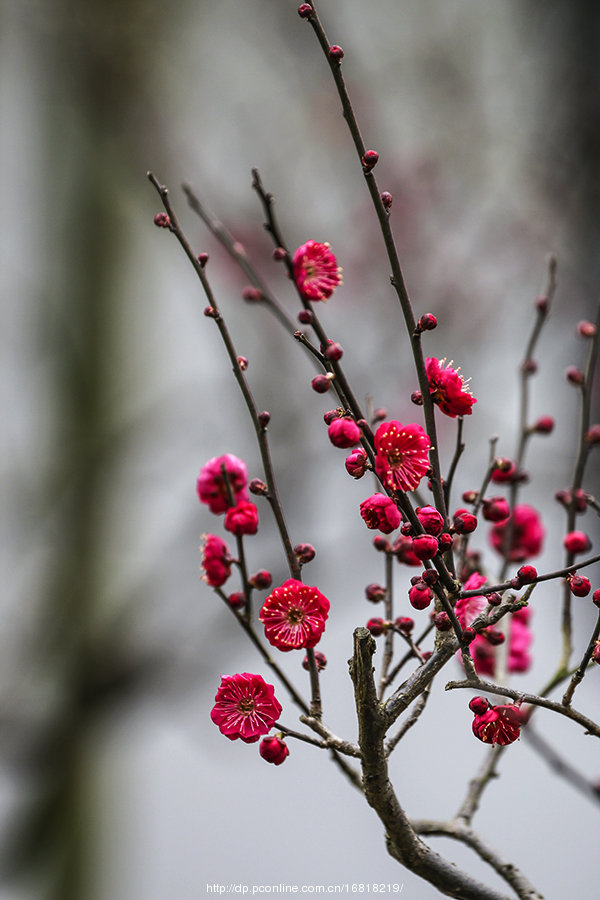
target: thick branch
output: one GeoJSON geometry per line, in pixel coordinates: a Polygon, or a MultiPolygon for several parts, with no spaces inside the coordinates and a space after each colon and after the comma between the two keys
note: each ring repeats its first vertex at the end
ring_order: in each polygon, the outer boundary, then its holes
{"type": "Polygon", "coordinates": [[[350,664],[350,672],[353,681],[359,726],[359,745],[362,753],[363,785],[367,800],[386,829],[386,843],[389,854],[407,868],[436,887],[444,895],[465,900],[506,900],[505,896],[473,879],[436,853],[419,838],[400,804],[389,779],[384,749],[384,738],[387,719],[384,707],[377,699],[372,660],[376,645],[367,628],[357,628],[354,633],[354,654],[350,664]]]}

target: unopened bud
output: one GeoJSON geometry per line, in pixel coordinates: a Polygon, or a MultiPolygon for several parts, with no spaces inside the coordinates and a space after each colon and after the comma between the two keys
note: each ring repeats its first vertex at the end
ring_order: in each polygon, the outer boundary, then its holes
{"type": "Polygon", "coordinates": [[[253,478],[250,482],[248,486],[250,492],[255,495],[266,495],[268,488],[264,481],[258,478],[253,478]]]}
{"type": "Polygon", "coordinates": [[[298,8],[298,14],[301,18],[308,19],[313,13],[312,6],[308,3],[302,3],[298,8]]]}
{"type": "Polygon", "coordinates": [[[311,382],[311,386],[314,391],[321,394],[326,393],[330,388],[331,385],[332,373],[325,374],[321,374],[314,377],[311,382]]]}
{"type": "Polygon", "coordinates": [[[585,320],[578,323],[577,330],[578,335],[584,338],[591,338],[595,336],[596,332],[596,325],[589,321],[585,320]]]}
{"type": "Polygon", "coordinates": [[[339,62],[344,56],[344,52],[341,46],[337,45],[333,45],[329,47],[328,56],[330,60],[339,62]]]}
{"type": "Polygon", "coordinates": [[[362,158],[362,163],[364,171],[371,171],[373,167],[377,164],[379,157],[378,151],[372,150],[367,150],[362,158]]]}
{"type": "Polygon", "coordinates": [[[294,547],[293,551],[300,565],[303,565],[313,560],[316,555],[316,550],[310,543],[300,543],[294,547]]]}
{"type": "Polygon", "coordinates": [[[205,252],[202,252],[198,254],[198,262],[203,269],[206,265],[209,259],[209,254],[205,252]]]}
{"type": "Polygon", "coordinates": [[[389,211],[392,205],[393,200],[391,192],[385,191],[380,194],[380,197],[382,204],[387,211],[389,211]]]}
{"type": "Polygon", "coordinates": [[[254,302],[258,301],[262,299],[262,294],[260,290],[253,286],[247,286],[242,290],[242,295],[243,299],[249,302],[254,302]]]}
{"type": "Polygon", "coordinates": [[[156,226],[162,228],[169,228],[171,224],[170,217],[164,212],[158,212],[154,217],[153,221],[156,226]]]}
{"type": "Polygon", "coordinates": [[[302,309],[298,314],[298,321],[302,324],[308,325],[312,324],[314,318],[312,310],[308,310],[302,309]]]}
{"type": "Polygon", "coordinates": [[[267,570],[259,570],[249,578],[249,584],[259,590],[263,590],[269,588],[272,582],[272,574],[267,570]]]}
{"type": "Polygon", "coordinates": [[[377,603],[381,601],[385,598],[387,591],[385,587],[376,583],[371,583],[366,586],[365,591],[366,599],[373,603],[377,603]]]}
{"type": "Polygon", "coordinates": [[[260,425],[265,430],[270,421],[271,416],[268,411],[263,411],[258,414],[258,421],[260,425]]]}
{"type": "Polygon", "coordinates": [[[579,386],[583,385],[585,380],[584,375],[576,366],[569,366],[566,371],[566,377],[569,382],[575,386],[579,386]]]}

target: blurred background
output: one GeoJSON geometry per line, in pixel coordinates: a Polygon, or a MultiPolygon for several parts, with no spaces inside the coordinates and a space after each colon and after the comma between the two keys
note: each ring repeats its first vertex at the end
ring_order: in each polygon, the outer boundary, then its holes
{"type": "MultiPolygon", "coordinates": [[[[199,535],[222,527],[195,497],[195,478],[206,459],[229,451],[245,459],[252,476],[262,475],[252,430],[194,274],[172,237],[151,224],[160,204],[145,175],[149,168],[166,184],[193,247],[210,254],[209,274],[239,351],[251,361],[247,374],[259,408],[270,410],[273,457],[293,540],[314,543],[318,556],[304,574],[332,600],[332,614],[321,646],[330,661],[322,683],[327,723],[339,734],[355,738],[353,699],[347,672],[352,630],[378,611],[364,601],[363,585],[383,579],[383,565],[357,512],[370,487],[350,480],[321,420],[331,401],[310,391],[313,364],[265,311],[240,299],[246,281],[187,207],[179,186],[185,179],[242,242],[292,317],[297,307],[290,286],[274,262],[249,171],[258,166],[291,248],[310,238],[330,242],[344,270],[344,284],[321,312],[324,326],[345,348],[344,365],[355,391],[402,420],[419,415],[408,399],[416,386],[403,327],[369,200],[322,53],[295,2],[154,0],[0,0],[0,158],[3,196],[1,342],[2,448],[0,690],[0,895],[3,900],[194,900],[213,882],[259,884],[404,883],[404,896],[426,900],[437,893],[405,872],[386,854],[381,826],[364,801],[315,748],[295,742],[284,767],[266,766],[254,747],[223,739],[208,717],[221,674],[263,670],[262,662],[199,575],[199,535]]],[[[532,416],[555,415],[556,431],[531,443],[524,500],[540,508],[548,531],[540,569],[560,566],[565,517],[553,493],[570,482],[578,417],[575,391],[563,379],[566,365],[581,365],[587,348],[574,336],[577,320],[594,316],[599,280],[600,7],[588,0],[507,0],[495,4],[468,0],[324,0],[318,5],[330,40],[345,49],[343,68],[367,145],[379,150],[378,184],[394,194],[393,223],[415,311],[436,313],[440,327],[426,338],[426,353],[455,360],[479,401],[465,427],[467,450],[456,479],[457,494],[480,485],[493,433],[502,456],[515,454],[519,366],[550,251],[558,256],[559,287],[532,381],[532,416]]],[[[549,896],[597,897],[597,868],[587,835],[598,825],[598,804],[568,787],[523,739],[502,760],[501,779],[490,786],[474,825],[549,896]]],[[[451,817],[486,749],[472,738],[465,693],[443,694],[444,672],[421,722],[396,750],[391,771],[410,816],[451,817]]],[[[559,656],[560,589],[547,583],[534,592],[534,667],[518,684],[535,692],[553,671],[559,656]]],[[[573,725],[541,712],[538,729],[590,780],[600,779],[597,748],[573,725]]],[[[267,509],[247,549],[250,569],[269,568],[276,582],[287,575],[267,509]]],[[[492,885],[499,881],[464,848],[435,840],[436,847],[492,885]]],[[[597,679],[593,671],[575,696],[582,711],[598,716],[597,679]]],[[[581,654],[595,616],[590,603],[578,601],[575,637],[581,654]]],[[[446,467],[454,449],[455,425],[440,422],[440,448],[446,467]]],[[[475,537],[491,574],[499,569],[482,527],[475,537]]],[[[298,656],[281,663],[297,685],[306,686],[298,656]]],[[[410,572],[396,568],[400,615],[410,572]]],[[[585,487],[598,492],[597,464],[593,456],[585,487]]],[[[297,714],[289,705],[282,718],[292,728],[297,714]]]]}

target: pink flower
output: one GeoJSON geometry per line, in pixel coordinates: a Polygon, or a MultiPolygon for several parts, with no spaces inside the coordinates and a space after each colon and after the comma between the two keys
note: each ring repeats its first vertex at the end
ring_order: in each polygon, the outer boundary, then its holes
{"type": "Polygon", "coordinates": [[[359,443],[362,433],[358,425],[349,417],[334,418],[329,425],[328,430],[328,435],[332,444],[338,448],[347,449],[354,446],[359,443]]]}
{"type": "Polygon", "coordinates": [[[224,527],[228,531],[238,536],[245,535],[253,535],[257,533],[259,521],[257,507],[251,502],[242,500],[238,502],[236,506],[228,509],[225,515],[224,527]]]}
{"type": "Polygon", "coordinates": [[[331,251],[328,243],[318,243],[313,240],[309,240],[295,251],[292,259],[294,279],[303,297],[308,300],[317,301],[324,301],[328,299],[336,288],[341,282],[341,269],[338,265],[335,255],[331,251]]]}
{"type": "Polygon", "coordinates": [[[202,547],[202,558],[201,565],[204,571],[202,578],[209,585],[213,587],[220,587],[226,582],[231,573],[232,559],[228,547],[224,540],[217,536],[212,534],[203,535],[204,543],[202,547]]]}
{"type": "Polygon", "coordinates": [[[259,618],[265,627],[265,636],[272,645],[283,651],[289,651],[300,648],[313,648],[319,641],[323,633],[330,606],[328,599],[315,587],[311,587],[295,579],[288,579],[267,597],[260,612],[259,618]]]}
{"type": "Polygon", "coordinates": [[[507,668],[509,672],[523,673],[527,671],[531,664],[531,657],[528,651],[532,641],[532,633],[528,624],[531,613],[530,607],[523,607],[512,614],[510,624],[507,668]]]}
{"type": "Polygon", "coordinates": [[[385,534],[389,534],[399,526],[401,521],[401,514],[392,499],[381,493],[377,493],[363,501],[360,505],[360,512],[363,519],[369,529],[378,529],[385,534]]]}
{"type": "Polygon", "coordinates": [[[530,557],[537,555],[541,552],[545,533],[538,514],[534,508],[524,504],[515,506],[512,516],[505,522],[499,523],[493,526],[490,535],[491,544],[497,552],[514,562],[521,562],[530,557]],[[511,543],[506,554],[505,543],[507,532],[513,522],[511,543]]]}
{"type": "Polygon", "coordinates": [[[224,466],[235,503],[248,500],[248,495],[246,490],[247,480],[247,470],[245,462],[230,453],[211,459],[204,465],[197,480],[197,493],[201,502],[209,505],[210,511],[216,514],[224,513],[230,507],[225,480],[222,473],[222,467],[224,466]]]}
{"type": "Polygon", "coordinates": [[[259,674],[242,673],[229,676],[222,676],[221,684],[215,697],[216,702],[210,714],[212,720],[223,734],[231,740],[240,739],[247,743],[255,742],[263,735],[267,734],[282,712],[282,708],[275,696],[273,686],[266,683],[259,674]]]}
{"type": "MultiPolygon", "coordinates": [[[[469,626],[485,608],[487,604],[486,598],[482,595],[459,599],[455,606],[455,613],[462,628],[469,626]]],[[[468,578],[462,589],[466,591],[476,590],[484,585],[488,579],[477,571],[468,578]]]]}
{"type": "Polygon", "coordinates": [[[426,358],[426,372],[432,399],[446,415],[452,417],[468,415],[472,414],[472,405],[478,401],[471,394],[470,389],[459,373],[459,369],[452,368],[452,364],[445,365],[446,359],[426,358]]]}
{"type": "MultiPolygon", "coordinates": [[[[474,735],[482,742],[492,744],[507,745],[517,740],[520,735],[521,718],[518,707],[513,704],[490,706],[484,713],[475,713],[472,728],[474,735]]],[[[475,701],[483,698],[474,698],[475,701]]]]}
{"type": "Polygon", "coordinates": [[[259,746],[259,752],[262,758],[275,765],[281,765],[285,760],[289,754],[289,748],[281,738],[274,736],[264,737],[259,746]]]}
{"type": "Polygon", "coordinates": [[[376,432],[375,439],[376,460],[375,465],[376,473],[386,487],[392,490],[414,491],[429,468],[428,452],[430,447],[430,440],[422,427],[417,424],[404,425],[396,420],[381,423],[376,432]]]}

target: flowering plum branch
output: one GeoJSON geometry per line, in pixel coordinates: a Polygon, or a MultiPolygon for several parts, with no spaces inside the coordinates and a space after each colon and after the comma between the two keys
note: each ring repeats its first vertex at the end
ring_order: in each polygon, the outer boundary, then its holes
{"type": "MultiPolygon", "coordinates": [[[[343,348],[329,336],[316,310],[342,286],[340,265],[329,244],[310,239],[292,249],[276,216],[273,197],[254,168],[251,185],[260,201],[276,264],[282,263],[299,301],[296,323],[262,278],[240,241],[202,203],[188,184],[183,186],[187,202],[250,282],[242,294],[251,306],[265,306],[318,370],[310,385],[315,393],[333,392],[339,405],[324,415],[330,444],[346,451],[345,470],[355,481],[372,472],[376,487],[357,510],[384,560],[384,584],[369,583],[365,590],[366,600],[384,609],[356,630],[350,668],[358,726],[358,742],[335,735],[325,718],[319,680],[328,660],[318,648],[329,622],[330,599],[303,578],[303,569],[316,555],[312,545],[292,542],[278,491],[268,438],[269,412],[260,412],[246,376],[248,361],[238,354],[207,275],[208,254],[193,251],[175,215],[166,187],[147,173],[164,206],[154,223],[174,235],[194,268],[208,302],[204,314],[216,324],[254,428],[262,464],[262,477],[249,479],[245,462],[228,452],[203,464],[196,487],[199,500],[236,540],[236,557],[220,535],[205,534],[202,549],[202,578],[222,600],[298,709],[302,732],[281,721],[283,708],[272,686],[259,674],[245,672],[222,676],[210,717],[227,739],[259,744],[261,758],[278,767],[290,757],[288,742],[296,741],[326,750],[354,786],[360,790],[385,827],[389,855],[448,896],[484,900],[503,897],[436,853],[420,837],[439,834],[466,844],[498,874],[519,898],[542,898],[530,882],[472,829],[472,820],[507,748],[527,732],[535,708],[544,708],[583,727],[587,733],[600,738],[600,724],[572,706],[573,695],[586,674],[600,662],[600,616],[592,631],[578,666],[569,671],[572,648],[572,597],[586,597],[593,588],[586,571],[600,561],[587,534],[576,528],[576,516],[600,505],[582,486],[590,450],[600,442],[600,426],[591,422],[591,399],[600,321],[579,323],[578,333],[590,343],[584,368],[570,367],[566,376],[579,392],[580,426],[571,486],[556,495],[566,511],[565,565],[540,575],[530,561],[541,553],[546,531],[538,511],[520,498],[528,476],[523,466],[531,436],[551,433],[555,422],[548,414],[530,422],[530,379],[537,370],[536,348],[556,290],[556,259],[550,257],[544,293],[535,300],[535,319],[521,363],[517,445],[514,460],[496,455],[498,437],[491,437],[489,459],[477,489],[463,492],[462,505],[453,510],[452,486],[466,449],[465,416],[472,416],[478,399],[454,362],[424,354],[423,335],[438,326],[433,312],[415,316],[402,271],[391,226],[392,195],[379,189],[374,172],[380,156],[364,142],[342,73],[343,48],[329,43],[314,2],[301,3],[297,13],[311,25],[328,63],[379,225],[412,354],[418,387],[409,397],[425,422],[392,419],[367,396],[364,413],[342,362],[343,348]],[[471,780],[456,816],[448,821],[410,820],[390,780],[388,761],[394,749],[430,708],[427,703],[435,677],[454,657],[464,669],[465,679],[447,681],[445,690],[465,688],[479,692],[469,700],[472,736],[490,748],[483,764],[471,780]],[[539,695],[509,686],[508,675],[527,673],[531,663],[531,599],[537,584],[554,581],[563,585],[562,660],[539,695]],[[260,528],[259,511],[249,496],[265,498],[275,520],[289,576],[275,586],[267,569],[250,574],[248,544],[260,528]],[[472,545],[482,519],[490,525],[489,541],[500,560],[500,574],[492,579],[472,545]],[[437,415],[456,420],[456,443],[444,481],[436,423],[437,415]],[[310,703],[296,688],[275,659],[279,652],[298,658],[308,674],[310,703]],[[416,570],[405,593],[416,618],[399,614],[396,565],[416,570]],[[380,636],[384,647],[377,681],[372,662],[380,636]],[[562,701],[549,699],[550,692],[569,678],[562,701]],[[254,591],[268,591],[257,614],[252,607],[254,591]],[[240,576],[241,590],[224,589],[234,570],[240,576]],[[346,759],[360,760],[360,776],[346,759]],[[493,703],[482,694],[513,702],[493,703]],[[400,645],[409,648],[398,658],[400,645]]],[[[540,749],[541,757],[578,787],[590,783],[560,760],[558,752],[540,749]]],[[[592,600],[600,608],[599,588],[592,600]]]]}

